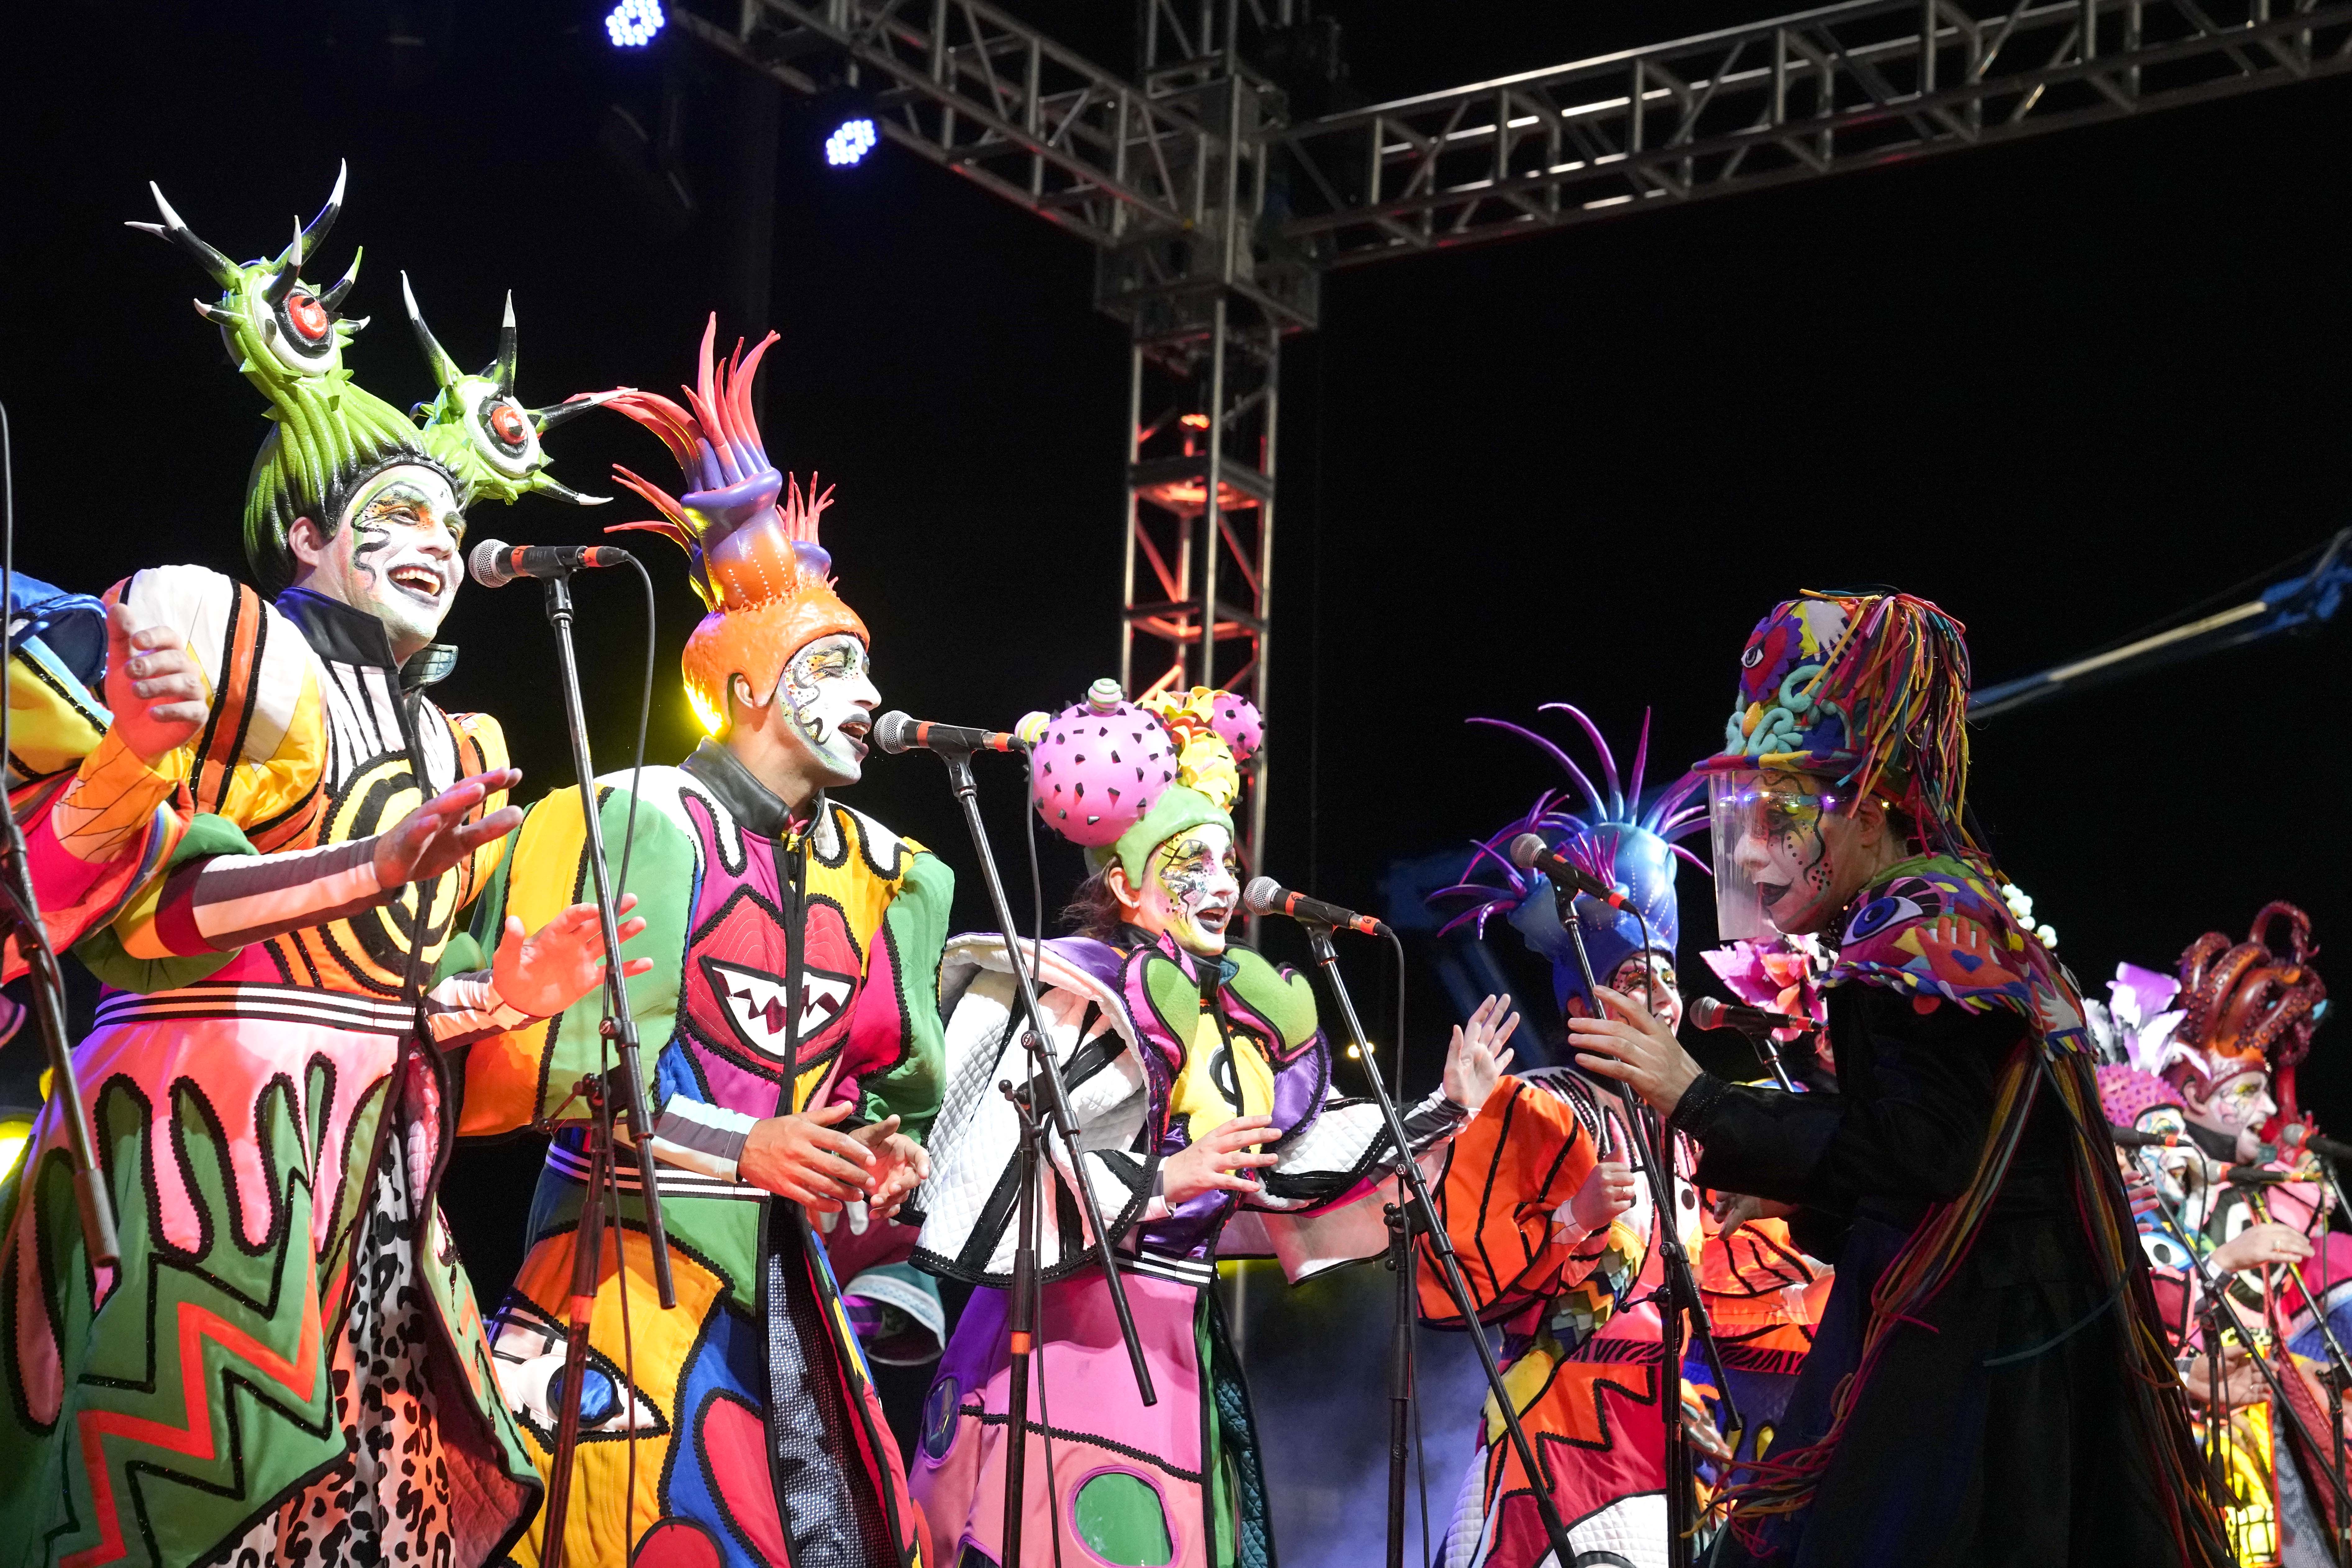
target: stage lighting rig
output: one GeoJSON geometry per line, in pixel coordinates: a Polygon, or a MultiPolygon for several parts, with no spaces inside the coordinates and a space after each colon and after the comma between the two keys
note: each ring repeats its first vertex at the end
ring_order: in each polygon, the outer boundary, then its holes
{"type": "Polygon", "coordinates": [[[642,48],[647,46],[667,24],[667,18],[659,0],[620,0],[604,16],[604,24],[608,37],[614,47],[624,48],[642,48]]]}
{"type": "Polygon", "coordinates": [[[837,83],[820,93],[807,108],[803,121],[810,129],[811,139],[827,167],[846,170],[863,163],[880,143],[880,113],[872,93],[852,84],[837,83]]]}

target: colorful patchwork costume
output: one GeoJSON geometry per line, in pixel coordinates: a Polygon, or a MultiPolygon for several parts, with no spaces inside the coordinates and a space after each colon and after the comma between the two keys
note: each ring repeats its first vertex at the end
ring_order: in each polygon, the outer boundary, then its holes
{"type": "Polygon", "coordinates": [[[1834,918],[1827,1007],[1838,1092],[1793,1094],[1699,1077],[1682,1095],[1671,1121],[1702,1143],[1701,1179],[1711,1186],[1799,1204],[1799,1234],[1836,1233],[1836,1281],[1774,1448],[1732,1488],[1730,1523],[1710,1561],[1840,1567],[1929,1563],[2226,1563],[2229,1552],[2196,1449],[2097,1101],[2082,1007],[2062,969],[2010,910],[1965,823],[1967,654],[1959,627],[1933,605],[1902,595],[1811,595],[1776,608],[1750,636],[1725,752],[1706,761],[1716,831],[1719,927],[1733,939],[1762,935],[1749,844],[1819,846],[1822,817],[1864,797],[1886,800],[1925,852],[1885,868],[1834,918]]]}
{"type": "MultiPolygon", "coordinates": [[[[646,768],[634,784],[626,772],[598,781],[603,836],[649,925],[629,949],[656,966],[627,983],[647,1062],[677,1310],[660,1310],[643,1234],[643,1188],[633,1159],[618,1161],[623,1243],[602,1245],[564,1553],[567,1567],[909,1568],[928,1561],[903,1472],[829,1264],[805,1209],[739,1179],[736,1161],[755,1121],[845,1101],[858,1109],[853,1125],[898,1113],[919,1134],[938,1105],[940,1026],[935,989],[953,878],[928,850],[820,793],[799,818],[723,745],[707,741],[679,767],[646,768]]],[[[835,594],[815,526],[825,498],[785,489],[752,424],[747,395],[766,343],[719,365],[706,334],[690,410],[652,395],[623,394],[613,405],[663,435],[695,489],[677,500],[623,472],[667,520],[657,528],[688,547],[694,584],[709,609],[686,652],[688,689],[705,715],[724,715],[730,676],[773,693],[792,656],[816,637],[866,628],[835,594]]],[[[585,1190],[581,1081],[613,1067],[598,998],[465,1052],[463,1132],[558,1128],[531,1210],[529,1256],[496,1321],[497,1378],[536,1464],[546,1466],[554,1441],[572,1271],[585,1190]]],[[[587,892],[580,792],[568,788],[533,806],[483,902],[478,929],[486,942],[510,913],[533,925],[587,892]]],[[[544,1521],[515,1546],[514,1561],[538,1563],[544,1521]]]]}
{"type": "MultiPolygon", "coordinates": [[[[1307,980],[1233,943],[1211,959],[1130,926],[1115,942],[1072,936],[1025,949],[1080,1137],[1076,1159],[1051,1138],[1039,1200],[1040,1335],[1032,1364],[1023,1563],[1151,1563],[1194,1568],[1272,1564],[1274,1545],[1249,1400],[1213,1292],[1219,1258],[1275,1253],[1294,1279],[1386,1246],[1376,1197],[1357,1203],[1396,1155],[1374,1105],[1339,1097],[1307,980]],[[1279,1159],[1252,1194],[1213,1189],[1171,1208],[1158,1188],[1160,1163],[1238,1115],[1271,1115],[1279,1159]],[[1159,1402],[1143,1407],[1074,1189],[1090,1185],[1115,1247],[1159,1402]]],[[[962,1568],[1001,1563],[1009,1373],[1007,1313],[1017,1207],[1016,1117],[996,1084],[1027,1079],[1016,988],[1001,937],[961,936],[950,944],[941,989],[949,1005],[948,1095],[933,1133],[919,1266],[975,1286],[926,1401],[912,1483],[942,1557],[962,1568]]],[[[1139,888],[1152,852],[1174,837],[1227,815],[1260,723],[1246,700],[1208,689],[1129,705],[1112,682],[1097,682],[1088,699],[1055,715],[1032,738],[1036,802],[1046,824],[1094,851],[1097,868],[1116,853],[1139,888]]],[[[1452,1135],[1468,1113],[1434,1094],[1405,1118],[1415,1153],[1452,1135]]]]}
{"type": "MultiPolygon", "coordinates": [[[[433,1196],[449,1148],[447,1083],[420,1031],[458,1041],[503,1007],[481,973],[425,987],[466,906],[504,851],[495,843],[425,886],[379,887],[373,839],[425,796],[506,760],[495,721],[442,712],[423,695],[454,658],[437,646],[396,667],[383,624],[369,613],[297,589],[269,606],[253,590],[196,567],[143,571],[118,589],[145,625],[174,627],[200,665],[213,710],[205,730],[144,780],[192,818],[156,877],[78,951],[116,990],[77,1056],[120,1219],[121,1266],[93,1272],[83,1257],[55,1110],[45,1112],[23,1174],[1,1194],[0,1510],[12,1522],[0,1562],[76,1565],[347,1560],[364,1552],[464,1565],[487,1562],[534,1506],[538,1480],[495,1393],[488,1342],[433,1196]]],[[[247,555],[273,589],[292,575],[285,531],[296,517],[339,519],[358,486],[394,467],[429,468],[467,500],[545,488],[536,418],[513,400],[511,318],[497,379],[471,378],[478,395],[436,405],[424,429],[350,382],[340,352],[354,327],[333,314],[352,278],[320,294],[299,278],[339,208],[341,184],[325,211],[278,259],[238,267],[190,233],[166,205],[156,230],[198,258],[226,292],[204,306],[276,419],[247,492],[247,555]]],[[[144,814],[123,814],[114,827],[142,832],[144,814]]]]}

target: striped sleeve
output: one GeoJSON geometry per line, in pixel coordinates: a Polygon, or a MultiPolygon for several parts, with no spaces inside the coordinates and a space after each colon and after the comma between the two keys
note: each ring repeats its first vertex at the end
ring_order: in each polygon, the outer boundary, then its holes
{"type": "MultiPolygon", "coordinates": [[[[1445,1167],[1431,1192],[1482,1320],[1499,1321],[1595,1271],[1611,1245],[1609,1231],[1590,1235],[1555,1223],[1555,1213],[1572,1199],[1598,1162],[1593,1140],[1569,1102],[1535,1083],[1507,1076],[1445,1152],[1445,1167]]],[[[1425,1242],[1422,1241],[1419,1284],[1423,1314],[1433,1321],[1459,1321],[1458,1315],[1425,1242]]]]}
{"type": "Polygon", "coordinates": [[[538,1022],[534,1016],[508,1004],[499,994],[488,971],[456,973],[441,979],[424,998],[428,1022],[436,1046],[446,1052],[538,1022]]]}
{"type": "Polygon", "coordinates": [[[665,1163],[721,1180],[739,1181],[738,1163],[756,1119],[746,1114],[674,1094],[655,1119],[652,1152],[665,1163]]]}
{"type": "Polygon", "coordinates": [[[166,880],[151,927],[152,943],[173,955],[226,952],[288,931],[354,916],[385,900],[374,866],[375,837],[269,856],[224,856],[191,862],[175,869],[166,880]]]}

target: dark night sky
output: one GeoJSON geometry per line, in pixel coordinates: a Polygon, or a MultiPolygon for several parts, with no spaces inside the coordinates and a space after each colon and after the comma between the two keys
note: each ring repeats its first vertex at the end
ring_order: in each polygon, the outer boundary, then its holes
{"type": "MultiPolygon", "coordinates": [[[[2344,179],[2352,86],[2341,80],[1329,279],[1322,331],[1286,354],[1270,872],[1340,900],[1371,903],[1385,862],[1496,827],[1552,781],[1521,746],[1460,722],[1573,700],[1629,742],[1646,703],[1669,764],[1719,744],[1738,649],[1755,617],[1799,587],[1883,580],[1933,597],[1965,620],[1985,679],[2032,671],[2124,635],[2308,546],[2344,523],[2344,179]]],[[[425,5],[416,80],[394,82],[380,4],[18,7],[0,79],[0,390],[16,421],[22,567],[90,591],[163,560],[241,570],[235,529],[259,407],[186,303],[206,281],[178,254],[120,226],[147,216],[152,176],[200,234],[238,257],[278,248],[349,157],[352,188],[319,278],[368,247],[352,308],[377,321],[351,356],[364,384],[404,405],[429,387],[398,311],[404,267],[443,341],[467,363],[489,357],[502,289],[516,290],[525,398],[681,380],[719,285],[717,225],[665,236],[639,217],[593,143],[603,106],[643,89],[583,26],[594,5],[425,5]]],[[[901,151],[835,179],[793,145],[779,168],[769,449],[840,486],[825,531],[845,594],[872,626],[886,700],[922,715],[1002,724],[1114,668],[1125,341],[1088,307],[1093,258],[1080,243],[901,151]]],[[[2267,898],[2301,901],[2326,942],[2350,929],[2343,769],[2352,681],[2343,627],[2137,680],[1988,726],[1978,737],[1977,797],[2002,856],[2087,979],[2126,958],[2162,964],[2204,929],[2237,930],[2267,898]]],[[[1339,4],[1361,89],[1382,97],[1715,26],[1731,8],[1559,7],[1530,31],[1519,3],[1442,8],[1339,4]]],[[[499,712],[536,788],[566,780],[545,629],[529,595],[467,591],[448,628],[467,654],[446,699],[499,712]]],[[[631,587],[583,587],[599,758],[623,760],[641,644],[631,587]]],[[[935,764],[917,757],[873,765],[856,802],[971,866],[935,764]]],[[[664,654],[651,755],[673,761],[691,739],[673,658],[696,610],[676,560],[656,552],[664,654]]],[[[615,458],[667,477],[649,436],[593,418],[558,434],[559,474],[592,490],[615,458]]],[[[643,509],[583,515],[536,500],[475,517],[477,534],[566,542],[643,509]]],[[[1121,65],[1127,7],[1016,6],[1121,65]]],[[[2352,1125],[2352,1071],[2326,1033],[2312,1072],[2322,1114],[2352,1125]]],[[[717,77],[695,102],[696,176],[716,190],[717,77]]],[[[989,777],[999,845],[1015,852],[1016,781],[989,777]]],[[[468,1235],[490,1296],[507,1266],[496,1237],[468,1235]]],[[[1415,1049],[1440,1037],[1435,993],[1418,982],[1415,1049]]],[[[1690,877],[1686,940],[1707,936],[1705,889],[1690,877]]],[[[478,1174],[512,1168],[513,1152],[468,1156],[478,1174]]],[[[1066,885],[1074,858],[1049,844],[1049,879],[1066,885]]],[[[982,918],[969,875],[960,921],[982,918]]]]}

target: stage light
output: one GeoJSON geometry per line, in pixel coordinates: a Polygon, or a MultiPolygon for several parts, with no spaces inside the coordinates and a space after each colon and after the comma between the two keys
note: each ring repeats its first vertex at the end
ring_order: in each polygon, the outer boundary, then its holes
{"type": "Polygon", "coordinates": [[[878,132],[874,120],[868,116],[857,115],[841,121],[825,139],[824,149],[826,163],[835,167],[847,167],[858,163],[878,144],[878,132]]]}
{"type": "Polygon", "coordinates": [[[12,1173],[23,1158],[30,1139],[33,1125],[29,1121],[17,1116],[0,1121],[0,1180],[4,1180],[12,1173]]]}
{"type": "Polygon", "coordinates": [[[619,48],[645,47],[666,25],[667,18],[659,0],[620,0],[604,17],[604,26],[612,43],[619,48]]]}

